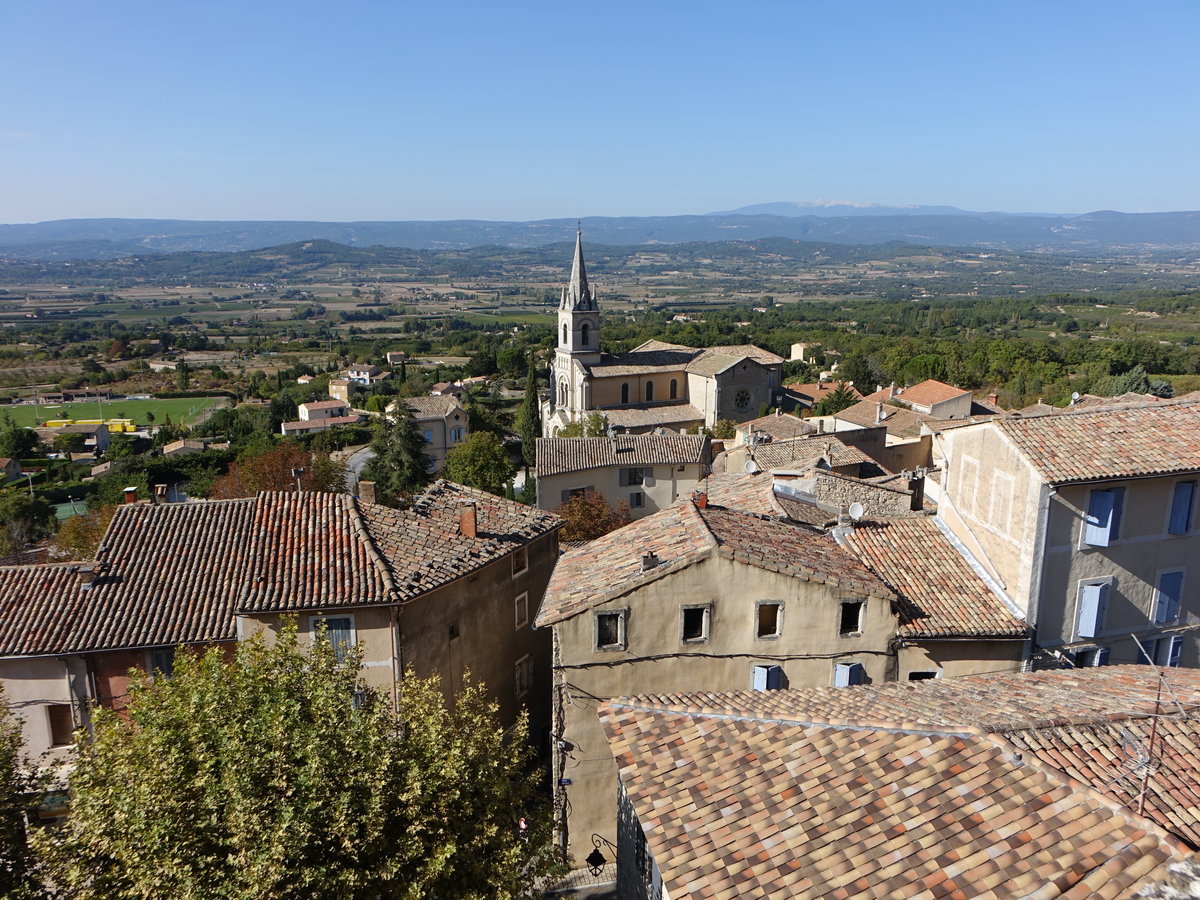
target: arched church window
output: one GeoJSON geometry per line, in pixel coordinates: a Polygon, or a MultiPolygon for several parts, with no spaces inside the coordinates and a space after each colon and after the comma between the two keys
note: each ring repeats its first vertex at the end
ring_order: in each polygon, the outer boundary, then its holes
{"type": "Polygon", "coordinates": [[[589,343],[589,324],[585,322],[581,327],[581,346],[587,347],[589,343]]]}
{"type": "Polygon", "coordinates": [[[671,379],[670,382],[669,391],[670,399],[677,399],[678,395],[678,383],[677,379],[671,379]]]}
{"type": "Polygon", "coordinates": [[[562,345],[566,346],[568,342],[568,326],[565,322],[562,327],[562,345]]]}
{"type": "Polygon", "coordinates": [[[646,402],[652,402],[654,398],[654,392],[653,388],[654,386],[652,381],[648,381],[646,384],[645,396],[646,402]]]}
{"type": "Polygon", "coordinates": [[[569,392],[567,382],[565,380],[560,381],[559,390],[559,406],[568,406],[569,392]]]}
{"type": "Polygon", "coordinates": [[[621,388],[621,404],[629,404],[629,396],[630,392],[628,383],[622,383],[621,388]]]}

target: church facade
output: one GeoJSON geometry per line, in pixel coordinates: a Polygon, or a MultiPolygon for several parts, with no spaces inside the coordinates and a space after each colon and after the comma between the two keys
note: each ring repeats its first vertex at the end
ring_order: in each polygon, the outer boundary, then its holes
{"type": "Polygon", "coordinates": [[[775,405],[780,401],[782,357],[752,345],[729,345],[699,349],[652,340],[625,354],[611,354],[600,352],[600,312],[587,278],[581,236],[578,232],[570,280],[562,292],[557,319],[557,338],[550,395],[542,410],[545,437],[556,437],[564,426],[600,411],[614,428],[625,433],[682,432],[713,426],[720,419],[743,421],[756,417],[762,404],[775,405]]]}

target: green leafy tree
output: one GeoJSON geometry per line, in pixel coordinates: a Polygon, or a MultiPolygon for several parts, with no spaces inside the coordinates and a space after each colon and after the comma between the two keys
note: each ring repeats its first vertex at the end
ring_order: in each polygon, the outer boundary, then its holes
{"type": "Polygon", "coordinates": [[[592,412],[580,420],[570,423],[562,428],[558,434],[562,437],[601,437],[607,435],[609,425],[607,417],[599,412],[592,412]]]}
{"type": "Polygon", "coordinates": [[[29,543],[54,533],[54,513],[52,507],[40,497],[30,496],[23,488],[12,488],[0,491],[0,556],[8,556],[21,552],[29,543]]]}
{"type": "Polygon", "coordinates": [[[444,474],[450,480],[499,495],[503,495],[505,487],[516,472],[509,455],[496,435],[489,432],[476,432],[469,435],[466,441],[453,449],[447,455],[444,474]]]}
{"type": "Polygon", "coordinates": [[[38,446],[38,436],[34,430],[16,425],[9,421],[0,432],[0,457],[19,458],[29,458],[35,454],[38,446]]]}
{"type": "Polygon", "coordinates": [[[536,465],[536,440],[541,436],[542,428],[537,390],[536,366],[531,358],[528,365],[525,387],[525,394],[516,418],[516,429],[521,438],[522,454],[525,465],[531,467],[536,465]]]}
{"type": "Polygon", "coordinates": [[[813,409],[814,415],[832,415],[845,409],[857,403],[858,399],[845,382],[839,382],[833,390],[816,404],[813,409]]]}
{"type": "Polygon", "coordinates": [[[723,440],[733,439],[736,435],[737,423],[732,420],[723,419],[717,421],[712,428],[708,430],[710,437],[723,440]]]}
{"type": "Polygon", "coordinates": [[[259,637],[239,644],[233,661],[218,647],[202,655],[179,653],[171,678],[133,677],[126,716],[99,708],[94,716],[94,739],[80,734],[72,780],[72,812],[64,827],[44,830],[33,839],[55,885],[68,900],[130,900],[153,897],[297,900],[301,898],[533,898],[536,884],[558,866],[550,841],[551,822],[531,761],[524,719],[506,734],[483,688],[469,682],[449,707],[435,679],[403,678],[396,714],[389,694],[374,691],[360,680],[360,653],[320,639],[305,653],[292,622],[271,645],[259,637]],[[530,827],[523,834],[517,824],[522,817],[530,827]]]}
{"type": "Polygon", "coordinates": [[[0,795],[0,896],[12,900],[27,900],[49,896],[42,887],[37,864],[28,841],[27,823],[35,814],[44,780],[35,774],[33,767],[24,756],[20,721],[10,710],[2,689],[0,689],[0,795]]]}
{"type": "Polygon", "coordinates": [[[611,506],[603,493],[588,490],[574,494],[568,501],[554,510],[566,522],[559,536],[563,541],[583,541],[596,539],[631,522],[631,511],[627,501],[621,500],[611,506]]]}
{"type": "Polygon", "coordinates": [[[75,432],[62,432],[54,436],[52,443],[53,449],[60,452],[75,453],[83,452],[86,442],[86,435],[75,432]]]}
{"type": "Polygon", "coordinates": [[[371,445],[375,455],[363,468],[363,479],[375,481],[380,498],[392,502],[402,501],[431,480],[432,460],[427,451],[427,445],[410,413],[405,409],[397,409],[379,420],[374,427],[374,435],[371,445]]]}
{"type": "Polygon", "coordinates": [[[190,367],[186,361],[179,361],[176,367],[176,382],[178,390],[183,391],[187,391],[190,383],[191,370],[190,367]]]}

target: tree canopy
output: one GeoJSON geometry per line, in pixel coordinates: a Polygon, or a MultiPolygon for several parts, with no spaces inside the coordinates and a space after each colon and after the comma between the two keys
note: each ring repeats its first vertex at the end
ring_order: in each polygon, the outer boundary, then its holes
{"type": "Polygon", "coordinates": [[[469,435],[466,441],[451,450],[447,455],[444,475],[450,480],[499,495],[503,494],[505,487],[513,477],[515,470],[509,455],[496,435],[489,432],[476,432],[469,435]]]}
{"type": "Polygon", "coordinates": [[[400,404],[390,413],[376,421],[371,447],[375,455],[363,468],[363,478],[375,482],[381,499],[395,502],[416,491],[429,482],[431,477],[432,460],[427,451],[427,445],[410,413],[400,404]]]}
{"type": "Polygon", "coordinates": [[[631,515],[628,501],[620,500],[614,505],[609,504],[604,494],[594,491],[581,491],[553,511],[565,520],[566,524],[560,533],[561,540],[570,541],[593,540],[631,522],[631,515]]]}
{"type": "Polygon", "coordinates": [[[506,734],[481,686],[469,683],[449,707],[436,681],[407,676],[400,685],[399,716],[390,698],[361,683],[357,648],[342,652],[325,639],[301,649],[293,623],[270,644],[260,637],[239,644],[232,660],[218,647],[200,655],[180,652],[171,677],[134,676],[127,716],[99,708],[94,715],[94,738],[78,735],[70,814],[64,826],[37,833],[34,843],[61,895],[76,900],[164,897],[297,898],[532,898],[536,882],[558,866],[550,840],[551,818],[539,793],[523,719],[506,734]]]}

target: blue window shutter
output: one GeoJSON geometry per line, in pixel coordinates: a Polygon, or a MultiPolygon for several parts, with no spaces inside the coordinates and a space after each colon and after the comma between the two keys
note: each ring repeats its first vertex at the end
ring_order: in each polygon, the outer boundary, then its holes
{"type": "Polygon", "coordinates": [[[865,680],[865,670],[861,663],[837,663],[835,667],[835,675],[834,686],[841,687],[864,684],[865,680]]]}
{"type": "Polygon", "coordinates": [[[1106,490],[1092,490],[1089,499],[1089,505],[1086,522],[1085,543],[1092,546],[1108,546],[1110,539],[1110,527],[1112,523],[1115,497],[1112,491],[1106,490]]]}
{"type": "Polygon", "coordinates": [[[1170,667],[1179,667],[1180,665],[1183,637],[1182,635],[1172,635],[1170,640],[1166,665],[1170,667]]]}
{"type": "Polygon", "coordinates": [[[1103,628],[1103,622],[1107,604],[1107,584],[1085,584],[1080,586],[1077,632],[1078,636],[1082,638],[1096,637],[1103,628]]]}
{"type": "Polygon", "coordinates": [[[1196,483],[1190,481],[1176,483],[1173,494],[1169,528],[1169,534],[1186,534],[1191,528],[1191,515],[1196,483]]]}
{"type": "Polygon", "coordinates": [[[778,690],[782,688],[782,668],[777,665],[757,665],[753,667],[752,686],[754,690],[759,691],[778,690]]]}
{"type": "Polygon", "coordinates": [[[1164,624],[1176,621],[1179,617],[1183,580],[1183,572],[1168,572],[1160,575],[1157,593],[1154,620],[1155,624],[1164,624]]]}

